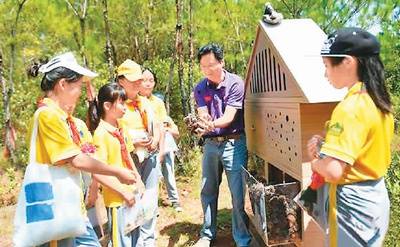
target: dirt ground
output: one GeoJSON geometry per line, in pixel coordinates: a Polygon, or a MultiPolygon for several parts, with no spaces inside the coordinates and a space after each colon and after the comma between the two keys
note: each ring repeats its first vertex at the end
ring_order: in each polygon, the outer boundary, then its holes
{"type": "MultiPolygon", "coordinates": [[[[160,194],[160,214],[158,222],[157,222],[159,233],[157,240],[157,245],[161,247],[184,246],[192,246],[198,239],[203,220],[202,216],[203,216],[200,198],[200,183],[198,178],[196,179],[184,179],[178,180],[178,189],[180,193],[181,203],[183,208],[183,212],[177,213],[172,208],[167,205],[167,195],[163,185],[160,194]]],[[[224,174],[220,189],[218,208],[218,226],[217,239],[213,246],[220,247],[231,247],[235,246],[231,232],[231,199],[225,175],[224,174]]]]}
{"type": "MultiPolygon", "coordinates": [[[[160,186],[159,215],[157,225],[157,246],[163,247],[182,246],[192,246],[198,240],[202,222],[202,211],[200,199],[200,178],[191,178],[193,179],[183,178],[178,179],[178,186],[183,212],[176,212],[169,204],[166,192],[162,182],[160,186]]],[[[226,179],[224,174],[224,178],[220,188],[218,211],[218,238],[213,246],[220,247],[231,247],[235,246],[232,238],[231,229],[231,199],[226,179]]],[[[0,237],[0,247],[7,247],[12,246],[11,237],[12,239],[12,221],[14,214],[15,206],[0,208],[0,237]]]]}

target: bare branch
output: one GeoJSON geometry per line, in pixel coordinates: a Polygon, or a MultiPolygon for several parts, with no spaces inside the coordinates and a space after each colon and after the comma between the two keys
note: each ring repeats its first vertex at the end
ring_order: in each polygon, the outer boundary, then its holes
{"type": "Polygon", "coordinates": [[[364,6],[365,5],[367,5],[367,2],[361,2],[348,14],[350,15],[346,18],[342,18],[339,22],[343,24],[347,22],[359,12],[364,6]]]}
{"type": "Polygon", "coordinates": [[[86,17],[87,13],[88,0],[84,0],[83,6],[83,10],[81,18],[84,19],[86,17]]]}
{"type": "Polygon", "coordinates": [[[293,15],[293,12],[292,14],[291,9],[288,3],[284,0],[282,0],[282,2],[285,6],[291,15],[293,15]]]}
{"type": "Polygon", "coordinates": [[[71,3],[69,0],[65,0],[65,1],[73,11],[76,16],[80,18],[80,16],[75,8],[71,3]]]}
{"type": "Polygon", "coordinates": [[[338,11],[336,13],[326,25],[324,25],[323,30],[324,32],[328,31],[326,29],[338,18],[341,11],[347,7],[347,5],[343,4],[345,5],[342,5],[341,9],[338,11]]]}
{"type": "Polygon", "coordinates": [[[239,25],[233,20],[232,15],[230,11],[226,0],[224,0],[225,8],[228,15],[228,17],[234,28],[237,40],[237,41],[239,44],[239,46],[241,54],[241,59],[240,59],[243,64],[244,67],[246,67],[246,62],[244,56],[244,51],[242,43],[240,40],[239,25]]]}

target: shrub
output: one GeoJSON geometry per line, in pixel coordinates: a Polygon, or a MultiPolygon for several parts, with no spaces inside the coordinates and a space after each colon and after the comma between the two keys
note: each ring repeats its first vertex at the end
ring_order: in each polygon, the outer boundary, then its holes
{"type": "Polygon", "coordinates": [[[14,169],[9,167],[4,170],[0,169],[0,207],[11,205],[15,204],[17,200],[19,191],[21,186],[22,177],[22,173],[14,169]]]}
{"type": "Polygon", "coordinates": [[[386,184],[388,189],[391,206],[390,211],[390,223],[388,232],[386,236],[385,242],[385,246],[397,246],[399,237],[398,234],[400,230],[400,163],[399,165],[400,157],[400,150],[394,150],[392,157],[392,163],[390,168],[385,179],[386,184]]]}

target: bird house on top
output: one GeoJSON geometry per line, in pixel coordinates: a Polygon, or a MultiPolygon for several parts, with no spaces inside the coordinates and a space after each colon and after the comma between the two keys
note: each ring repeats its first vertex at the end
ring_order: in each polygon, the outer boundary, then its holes
{"type": "Polygon", "coordinates": [[[245,80],[246,85],[245,102],[245,122],[248,148],[250,153],[254,154],[264,160],[265,164],[269,164],[294,178],[301,183],[301,187],[305,188],[308,184],[311,172],[308,162],[306,146],[308,140],[312,135],[322,133],[325,123],[329,118],[335,106],[344,96],[345,92],[332,87],[324,76],[324,66],[322,60],[318,55],[326,36],[324,32],[310,19],[293,19],[291,20],[283,20],[279,25],[270,25],[260,21],[258,28],[254,45],[245,80]]]}

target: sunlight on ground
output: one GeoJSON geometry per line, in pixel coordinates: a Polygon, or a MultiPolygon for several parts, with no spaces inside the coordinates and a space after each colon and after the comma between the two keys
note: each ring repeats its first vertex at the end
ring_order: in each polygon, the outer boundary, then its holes
{"type": "MultiPolygon", "coordinates": [[[[170,247],[175,246],[192,246],[198,239],[203,220],[203,216],[200,198],[200,177],[191,179],[189,184],[178,182],[178,189],[180,192],[182,202],[183,212],[177,214],[171,207],[165,206],[160,206],[160,215],[157,222],[159,234],[157,240],[157,245],[170,247]],[[192,190],[187,196],[182,196],[182,191],[188,188],[192,190]]],[[[218,208],[218,237],[215,246],[227,247],[234,246],[231,231],[231,199],[225,175],[223,175],[223,180],[221,184],[220,189],[218,208]]],[[[165,200],[166,198],[166,193],[164,190],[161,194],[161,198],[165,200]]]]}

